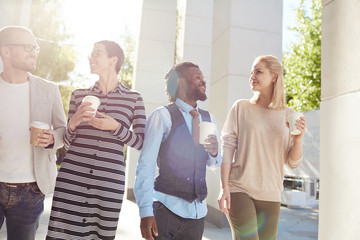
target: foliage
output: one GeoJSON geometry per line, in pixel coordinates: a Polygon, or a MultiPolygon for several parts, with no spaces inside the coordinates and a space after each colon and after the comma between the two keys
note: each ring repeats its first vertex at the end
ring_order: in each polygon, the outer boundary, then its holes
{"type": "Polygon", "coordinates": [[[60,85],[59,86],[59,91],[60,91],[63,104],[63,107],[66,115],[66,119],[68,117],[69,105],[70,100],[71,96],[71,94],[75,89],[76,87],[72,85],[68,85],[62,84],[60,85]]]}
{"type": "Polygon", "coordinates": [[[52,81],[57,82],[68,80],[69,74],[75,67],[75,53],[71,45],[63,44],[66,41],[72,38],[67,32],[61,9],[62,8],[61,1],[49,0],[33,0],[32,4],[30,22],[30,27],[36,37],[41,50],[37,60],[37,68],[34,74],[52,81]]]}
{"type": "Polygon", "coordinates": [[[133,69],[133,64],[135,60],[135,43],[134,36],[130,34],[129,30],[127,28],[125,32],[125,34],[122,38],[122,42],[121,46],[123,49],[125,56],[124,62],[122,66],[119,74],[120,78],[120,81],[126,86],[130,88],[132,87],[133,69]]]}
{"type": "MultiPolygon", "coordinates": [[[[32,4],[30,22],[30,27],[34,34],[41,49],[40,53],[37,60],[37,68],[34,74],[43,78],[56,82],[60,82],[69,81],[69,75],[73,70],[75,66],[75,52],[73,49],[72,45],[63,43],[73,38],[67,32],[61,9],[62,9],[62,1],[48,0],[33,0],[32,4]]],[[[60,84],[59,87],[66,115],[68,112],[68,107],[71,93],[74,89],[74,87],[60,84]]]]}
{"type": "Polygon", "coordinates": [[[305,0],[301,0],[299,7],[295,10],[297,14],[297,26],[289,29],[296,32],[298,36],[298,39],[290,45],[291,50],[283,55],[284,69],[285,85],[288,105],[298,111],[306,111],[319,108],[320,106],[321,94],[321,0],[311,0],[310,12],[307,16],[304,1],[305,0]]]}

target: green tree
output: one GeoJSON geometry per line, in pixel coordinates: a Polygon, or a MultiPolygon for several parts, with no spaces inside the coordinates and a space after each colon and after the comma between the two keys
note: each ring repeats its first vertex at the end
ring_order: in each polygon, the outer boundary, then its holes
{"type": "MultiPolygon", "coordinates": [[[[75,66],[76,54],[71,44],[67,44],[65,43],[73,38],[67,31],[65,23],[63,18],[62,1],[57,0],[32,0],[31,14],[29,26],[36,37],[41,50],[37,60],[37,68],[34,74],[51,81],[58,82],[68,81],[70,72],[72,72],[75,66]]],[[[70,97],[73,87],[62,84],[59,88],[61,94],[64,108],[67,115],[70,97]]]]}
{"type": "Polygon", "coordinates": [[[37,68],[34,74],[55,82],[59,82],[68,80],[69,76],[68,74],[75,68],[75,53],[71,45],[64,43],[73,37],[69,34],[68,35],[66,28],[62,13],[63,13],[62,8],[61,1],[49,0],[33,0],[32,4],[30,22],[30,27],[36,37],[41,49],[37,62],[37,68]]]}
{"type": "Polygon", "coordinates": [[[306,111],[319,108],[320,106],[321,94],[321,8],[321,0],[311,0],[310,12],[307,16],[304,0],[301,0],[298,8],[296,8],[297,18],[297,26],[289,29],[296,32],[298,36],[297,40],[290,44],[290,51],[285,53],[283,57],[284,69],[285,85],[288,105],[298,111],[306,111]]]}
{"type": "Polygon", "coordinates": [[[130,88],[132,87],[133,71],[133,66],[135,59],[135,41],[134,37],[126,27],[125,32],[125,36],[124,34],[121,38],[121,42],[122,42],[120,45],[123,49],[125,56],[124,62],[121,68],[119,75],[120,81],[126,86],[130,88]]]}
{"type": "Polygon", "coordinates": [[[71,96],[71,94],[75,89],[76,87],[72,85],[68,85],[62,84],[60,85],[59,86],[59,91],[60,91],[63,104],[63,107],[66,115],[66,119],[68,117],[69,105],[70,100],[71,96]]]}

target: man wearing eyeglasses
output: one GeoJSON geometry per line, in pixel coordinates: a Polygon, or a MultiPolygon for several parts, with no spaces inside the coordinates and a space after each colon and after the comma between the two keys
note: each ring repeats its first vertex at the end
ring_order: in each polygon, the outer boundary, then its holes
{"type": "Polygon", "coordinates": [[[36,60],[40,49],[33,34],[29,29],[18,26],[8,26],[0,30],[0,53],[3,64],[3,70],[0,74],[0,107],[1,111],[0,128],[0,229],[5,219],[6,223],[8,240],[26,240],[35,239],[35,234],[39,224],[39,219],[43,209],[44,194],[53,193],[57,173],[56,164],[56,152],[63,144],[63,136],[66,126],[66,120],[59,91],[55,84],[28,73],[36,69],[36,60]],[[34,121],[40,121],[48,124],[52,128],[37,135],[38,145],[30,145],[30,123],[34,121]]]}

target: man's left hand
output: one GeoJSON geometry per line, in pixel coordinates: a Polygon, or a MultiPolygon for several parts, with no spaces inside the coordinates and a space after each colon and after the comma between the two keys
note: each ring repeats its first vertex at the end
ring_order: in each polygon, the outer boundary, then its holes
{"type": "Polygon", "coordinates": [[[216,135],[210,134],[206,140],[205,139],[206,144],[204,144],[205,151],[209,152],[212,156],[217,156],[218,152],[218,143],[216,135]]]}

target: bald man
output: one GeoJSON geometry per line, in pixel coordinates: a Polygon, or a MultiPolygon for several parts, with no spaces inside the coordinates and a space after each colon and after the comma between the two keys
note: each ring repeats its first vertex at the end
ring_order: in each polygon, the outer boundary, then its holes
{"type": "Polygon", "coordinates": [[[36,60],[40,49],[33,34],[29,29],[18,26],[8,26],[0,29],[0,53],[4,68],[0,75],[0,107],[1,111],[0,128],[0,229],[5,219],[6,223],[8,240],[33,240],[39,224],[39,219],[43,209],[43,203],[45,195],[53,192],[57,173],[56,162],[56,150],[63,146],[63,136],[66,126],[66,120],[58,87],[53,83],[28,73],[36,69],[36,60]],[[45,130],[37,135],[38,144],[30,145],[30,124],[33,120],[46,123],[50,126],[50,130],[45,130]]]}

